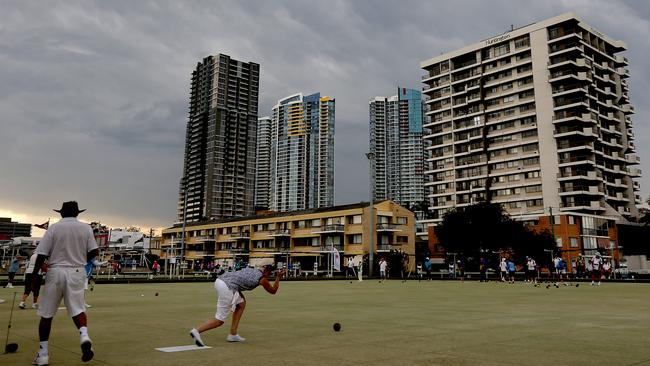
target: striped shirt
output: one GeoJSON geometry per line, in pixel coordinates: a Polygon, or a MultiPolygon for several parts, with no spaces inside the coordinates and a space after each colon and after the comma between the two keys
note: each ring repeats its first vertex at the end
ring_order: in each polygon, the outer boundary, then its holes
{"type": "Polygon", "coordinates": [[[226,283],[227,287],[232,290],[240,292],[243,291],[248,291],[252,290],[258,286],[263,274],[261,270],[253,268],[245,268],[237,271],[225,273],[218,278],[226,283]]]}

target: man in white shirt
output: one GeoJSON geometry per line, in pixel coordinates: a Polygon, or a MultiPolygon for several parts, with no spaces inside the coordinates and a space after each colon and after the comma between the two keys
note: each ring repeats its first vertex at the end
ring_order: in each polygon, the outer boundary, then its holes
{"type": "Polygon", "coordinates": [[[38,300],[42,279],[42,274],[40,271],[35,277],[33,274],[36,261],[38,254],[34,251],[29,260],[27,267],[25,271],[25,280],[24,278],[25,288],[21,300],[18,306],[21,310],[26,308],[25,302],[31,292],[32,293],[33,299],[32,308],[35,309],[38,307],[38,300]]]}
{"type": "Polygon", "coordinates": [[[536,262],[532,257],[528,257],[527,266],[527,280],[528,280],[532,283],[537,283],[537,277],[536,262]]]}
{"type": "Polygon", "coordinates": [[[348,258],[346,275],[347,278],[349,273],[352,277],[356,276],[356,274],[354,268],[354,262],[351,256],[348,258]]]}
{"type": "Polygon", "coordinates": [[[386,274],[387,268],[387,264],[386,260],[382,257],[379,263],[380,271],[380,276],[382,281],[385,281],[387,278],[387,272],[386,274]]]}
{"type": "Polygon", "coordinates": [[[593,286],[596,285],[595,281],[598,280],[597,286],[601,286],[601,269],[602,261],[601,257],[599,253],[596,253],[595,257],[592,260],[592,281],[591,285],[593,286]]]}
{"type": "Polygon", "coordinates": [[[506,258],[504,257],[501,258],[500,267],[501,281],[504,282],[506,282],[507,274],[507,265],[506,258]]]}
{"type": "Polygon", "coordinates": [[[63,298],[68,313],[79,330],[82,355],[81,360],[88,363],[93,357],[92,341],[88,335],[87,320],[85,312],[84,289],[86,278],[85,266],[88,261],[94,260],[98,253],[98,248],[91,227],[87,224],[78,221],[76,217],[85,210],[80,210],[76,201],[63,202],[61,210],[53,210],[61,214],[62,219],[48,228],[43,238],[36,249],[37,257],[33,273],[37,274],[46,258],[48,258],[48,272],[44,289],[38,309],[38,314],[41,318],[39,326],[39,334],[40,346],[39,351],[33,363],[40,366],[49,364],[49,357],[48,344],[52,321],[63,298]]]}

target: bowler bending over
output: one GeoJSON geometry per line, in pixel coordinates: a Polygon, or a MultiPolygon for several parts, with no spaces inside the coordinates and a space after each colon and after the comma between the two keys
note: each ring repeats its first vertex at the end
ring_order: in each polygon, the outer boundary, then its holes
{"type": "Polygon", "coordinates": [[[217,308],[215,319],[208,320],[199,326],[191,330],[190,334],[197,346],[202,347],[206,345],[200,337],[200,333],[223,325],[229,314],[233,313],[230,332],[226,339],[228,342],[241,342],[246,340],[237,334],[238,326],[246,305],[246,301],[243,295],[242,291],[250,291],[261,285],[269,294],[275,294],[278,290],[282,273],[278,272],[273,285],[270,284],[268,278],[272,273],[272,266],[268,265],[261,269],[247,268],[233,272],[227,272],[222,275],[216,280],[214,285],[218,295],[217,308]]]}

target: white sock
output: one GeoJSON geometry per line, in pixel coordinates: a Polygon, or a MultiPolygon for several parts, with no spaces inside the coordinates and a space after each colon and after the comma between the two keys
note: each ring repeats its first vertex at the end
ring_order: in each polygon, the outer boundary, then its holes
{"type": "Polygon", "coordinates": [[[48,341],[43,341],[39,342],[40,347],[39,348],[39,355],[44,356],[48,355],[48,341]]]}
{"type": "Polygon", "coordinates": [[[83,326],[79,328],[80,336],[88,336],[88,330],[86,326],[83,326]]]}

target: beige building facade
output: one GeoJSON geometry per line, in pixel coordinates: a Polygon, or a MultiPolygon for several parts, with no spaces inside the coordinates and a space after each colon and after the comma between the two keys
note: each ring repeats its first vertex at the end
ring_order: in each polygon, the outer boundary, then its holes
{"type": "MultiPolygon", "coordinates": [[[[347,258],[351,257],[356,265],[369,253],[369,243],[370,233],[374,234],[374,252],[376,258],[386,255],[391,251],[400,251],[408,254],[410,259],[409,266],[412,271],[415,267],[415,219],[413,213],[391,201],[375,202],[373,210],[373,228],[369,227],[371,211],[367,202],[317,209],[280,213],[273,213],[238,219],[192,223],[185,227],[185,259],[205,263],[212,262],[227,266],[231,266],[240,260],[254,266],[284,263],[299,263],[302,270],[313,270],[315,264],[321,271],[331,265],[333,248],[340,252],[342,270],[347,263],[347,258]]],[[[182,225],[178,224],[163,230],[161,246],[161,257],[163,261],[179,257],[182,244],[182,225]]]]}
{"type": "Polygon", "coordinates": [[[436,225],[447,210],[484,200],[503,204],[512,216],[570,212],[624,219],[637,215],[636,204],[640,203],[639,183],[633,179],[640,177],[639,158],[635,153],[633,126],[631,116],[635,112],[629,101],[628,60],[620,54],[627,48],[622,41],[614,40],[588,25],[573,13],[567,13],[508,32],[422,62],[421,66],[427,73],[423,78],[423,93],[426,97],[426,117],[428,160],[425,182],[430,202],[431,217],[425,222],[436,225]]]}

